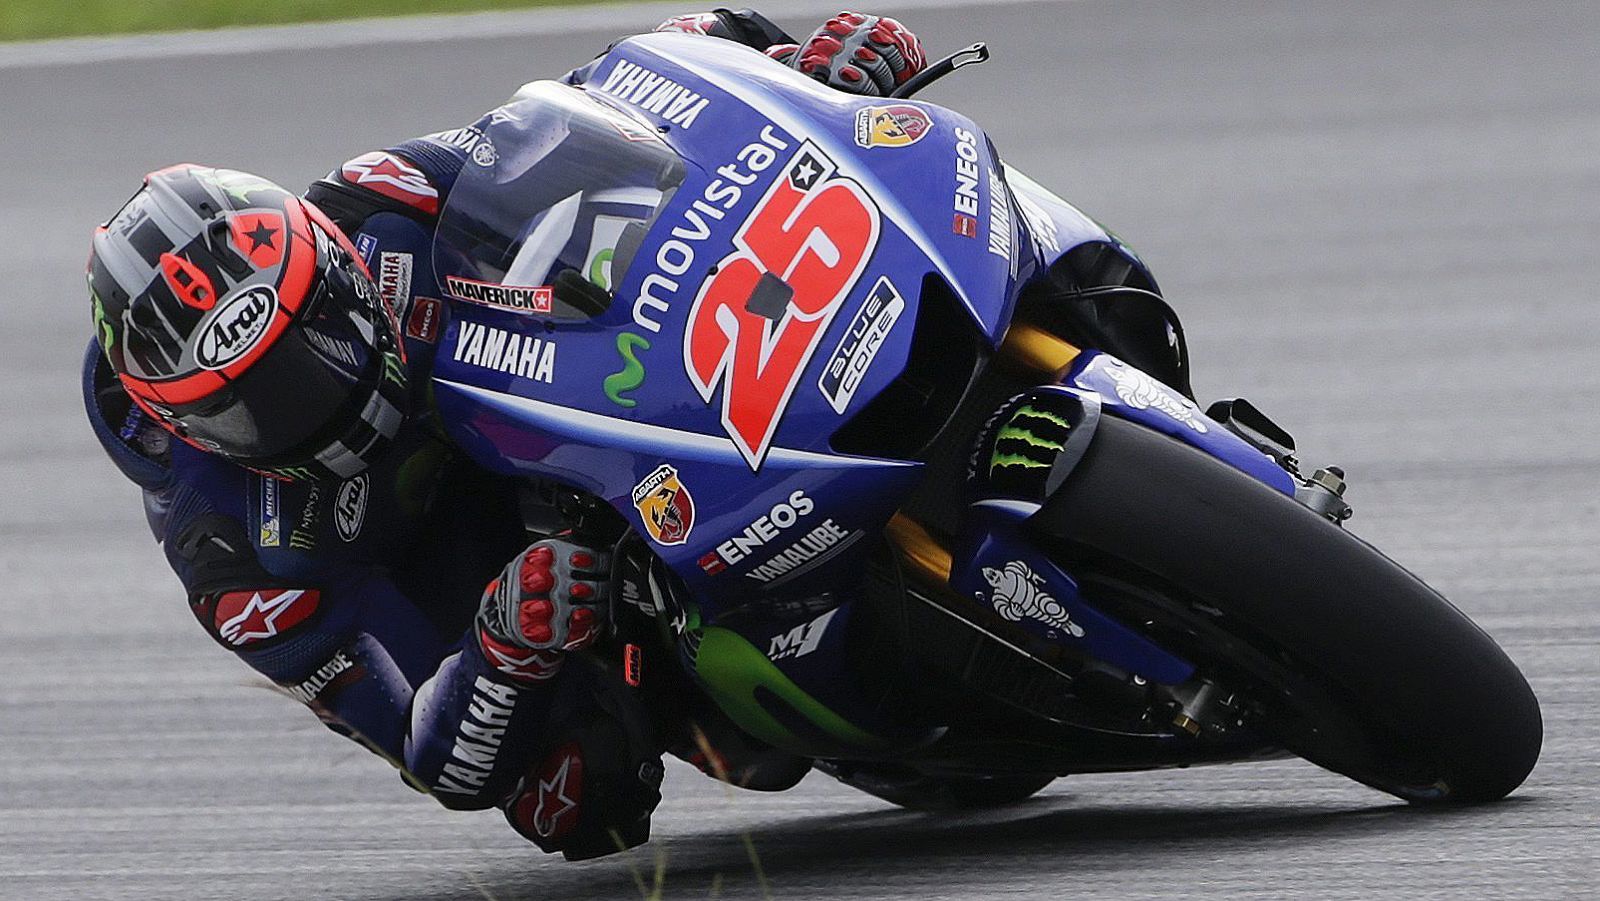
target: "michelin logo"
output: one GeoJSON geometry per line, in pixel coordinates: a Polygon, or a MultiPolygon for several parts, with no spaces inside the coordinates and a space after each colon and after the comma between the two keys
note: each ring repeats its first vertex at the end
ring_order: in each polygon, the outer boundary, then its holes
{"type": "Polygon", "coordinates": [[[1136,369],[1107,365],[1103,370],[1115,383],[1116,394],[1126,404],[1137,409],[1155,409],[1199,433],[1206,433],[1208,429],[1192,402],[1174,396],[1153,378],[1136,369]]]}
{"type": "MultiPolygon", "coordinates": [[[[1027,618],[1075,637],[1083,637],[1084,629],[1072,620],[1066,609],[1043,589],[1044,580],[1021,561],[1010,561],[1001,569],[984,567],[981,573],[993,592],[989,603],[1000,616],[1014,623],[1027,618]]],[[[976,597],[981,602],[985,601],[981,590],[976,597]]]]}
{"type": "Polygon", "coordinates": [[[281,538],[281,522],[278,480],[261,475],[261,492],[260,523],[258,545],[263,548],[280,546],[281,538]]]}

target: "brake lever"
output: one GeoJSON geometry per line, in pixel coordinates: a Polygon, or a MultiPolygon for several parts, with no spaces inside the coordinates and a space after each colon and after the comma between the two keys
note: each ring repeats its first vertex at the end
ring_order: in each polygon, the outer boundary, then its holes
{"type": "Polygon", "coordinates": [[[935,62],[894,90],[888,96],[895,99],[907,99],[937,80],[964,66],[987,61],[991,57],[986,43],[978,42],[935,62]]]}

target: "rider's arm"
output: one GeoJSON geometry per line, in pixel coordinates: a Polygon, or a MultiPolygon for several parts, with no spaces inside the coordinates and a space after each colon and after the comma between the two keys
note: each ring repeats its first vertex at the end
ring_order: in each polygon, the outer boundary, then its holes
{"type": "Polygon", "coordinates": [[[303,196],[328,215],[345,234],[353,237],[373,216],[384,214],[413,221],[430,230],[436,222],[445,197],[482,133],[475,127],[468,127],[412,139],[388,148],[358,155],[312,184],[303,196]]]}
{"type": "MultiPolygon", "coordinates": [[[[673,16],[656,27],[655,31],[674,31],[728,39],[759,50],[784,65],[804,73],[829,86],[853,95],[886,96],[926,67],[925,54],[918,38],[895,19],[847,11],[834,16],[800,42],[763,16],[749,9],[733,10],[719,8],[712,12],[673,16]]],[[[605,58],[605,54],[568,74],[561,80],[571,85],[583,85],[605,58]]]]}
{"type": "MultiPolygon", "coordinates": [[[[409,782],[451,807],[484,808],[504,800],[515,788],[558,684],[546,666],[524,672],[501,660],[499,670],[489,664],[471,626],[464,635],[445,635],[376,567],[320,559],[318,554],[277,555],[270,571],[256,552],[249,498],[260,491],[261,480],[249,472],[172,441],[130,408],[94,346],[85,360],[84,396],[97,436],[120,469],[142,488],[149,523],[185,588],[194,616],[213,639],[316,712],[329,727],[362,743],[403,769],[409,782]]],[[[476,597],[458,599],[469,610],[477,605],[476,597]]]]}
{"type": "Polygon", "coordinates": [[[669,18],[652,30],[658,32],[675,31],[716,37],[734,41],[764,52],[774,45],[795,43],[795,39],[777,25],[759,13],[747,8],[736,10],[718,8],[710,12],[687,14],[669,18]]]}
{"type": "MultiPolygon", "coordinates": [[[[771,47],[792,48],[796,46],[794,38],[766,17],[750,9],[731,10],[724,8],[718,8],[710,12],[694,13],[671,17],[654,28],[653,32],[678,32],[702,35],[730,40],[767,53],[771,47]]],[[[578,85],[586,83],[593,70],[613,47],[614,42],[594,60],[567,73],[560,80],[567,84],[578,85]]]]}
{"type": "Polygon", "coordinates": [[[170,511],[163,528],[167,557],[185,585],[193,614],[213,639],[310,708],[333,730],[355,739],[403,769],[408,781],[452,808],[483,808],[501,802],[514,790],[551,701],[546,673],[491,666],[470,628],[464,636],[445,636],[377,567],[341,562],[321,565],[310,559],[290,572],[265,570],[236,511],[213,501],[218,492],[252,491],[255,479],[248,473],[183,448],[174,449],[175,478],[164,506],[170,511]]]}

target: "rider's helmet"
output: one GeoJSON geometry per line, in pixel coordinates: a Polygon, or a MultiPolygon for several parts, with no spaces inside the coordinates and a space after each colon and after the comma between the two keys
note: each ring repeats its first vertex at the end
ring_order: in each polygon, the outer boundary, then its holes
{"type": "Polygon", "coordinates": [[[131,200],[94,234],[87,274],[98,340],[112,369],[133,401],[167,430],[195,446],[269,475],[298,480],[350,477],[364,469],[397,432],[407,411],[406,377],[396,319],[348,238],[321,211],[268,180],[241,172],[183,164],[151,173],[131,200]]]}

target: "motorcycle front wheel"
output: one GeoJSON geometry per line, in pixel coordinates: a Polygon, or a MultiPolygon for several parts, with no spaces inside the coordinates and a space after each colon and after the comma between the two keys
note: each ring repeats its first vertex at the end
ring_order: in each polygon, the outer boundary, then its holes
{"type": "Polygon", "coordinates": [[[1041,543],[1081,581],[1086,597],[1190,658],[1220,684],[1242,688],[1263,728],[1289,750],[1319,765],[1415,803],[1480,802],[1501,798],[1523,783],[1539,756],[1543,726],[1536,698],[1519,669],[1489,636],[1434,590],[1374,548],[1295,501],[1194,448],[1143,426],[1103,416],[1083,459],[1032,522],[1041,543]]]}

